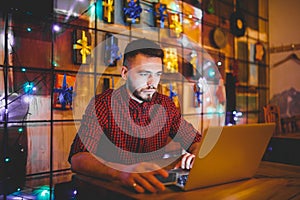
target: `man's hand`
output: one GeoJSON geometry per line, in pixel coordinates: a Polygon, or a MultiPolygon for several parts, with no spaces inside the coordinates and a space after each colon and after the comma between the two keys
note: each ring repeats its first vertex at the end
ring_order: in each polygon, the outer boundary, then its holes
{"type": "Polygon", "coordinates": [[[175,165],[174,169],[180,168],[184,169],[188,169],[188,170],[192,168],[194,162],[195,156],[196,155],[187,152],[187,153],[184,154],[179,162],[175,165]]]}
{"type": "Polygon", "coordinates": [[[177,168],[188,169],[188,170],[192,168],[193,167],[194,159],[195,161],[195,156],[197,153],[200,146],[200,144],[201,143],[197,142],[193,144],[192,144],[188,150],[188,152],[183,155],[180,161],[176,164],[174,168],[177,169],[177,168]]]}
{"type": "Polygon", "coordinates": [[[143,192],[148,191],[152,193],[160,192],[165,190],[165,186],[153,175],[158,174],[166,178],[168,177],[168,172],[156,164],[152,163],[144,162],[136,164],[132,165],[130,165],[125,167],[124,170],[120,171],[118,177],[123,184],[132,188],[136,191],[140,193],[145,193],[143,192]]]}

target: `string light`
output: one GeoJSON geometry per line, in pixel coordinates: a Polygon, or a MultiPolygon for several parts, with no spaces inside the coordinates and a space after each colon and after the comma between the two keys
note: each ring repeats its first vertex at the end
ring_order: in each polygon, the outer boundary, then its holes
{"type": "Polygon", "coordinates": [[[53,24],[53,31],[58,32],[61,30],[60,26],[59,26],[55,24],[54,26],[53,24]]]}
{"type": "Polygon", "coordinates": [[[36,91],[36,87],[35,87],[33,82],[27,82],[23,84],[23,89],[26,95],[27,94],[33,94],[34,91],[36,91]]]}

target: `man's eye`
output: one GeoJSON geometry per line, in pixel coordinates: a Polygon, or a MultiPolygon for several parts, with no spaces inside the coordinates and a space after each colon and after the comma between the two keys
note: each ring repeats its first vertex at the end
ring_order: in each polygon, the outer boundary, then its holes
{"type": "Polygon", "coordinates": [[[160,77],[162,74],[163,73],[156,73],[156,76],[160,77]]]}
{"type": "Polygon", "coordinates": [[[139,73],[140,76],[148,76],[148,73],[139,73]]]}

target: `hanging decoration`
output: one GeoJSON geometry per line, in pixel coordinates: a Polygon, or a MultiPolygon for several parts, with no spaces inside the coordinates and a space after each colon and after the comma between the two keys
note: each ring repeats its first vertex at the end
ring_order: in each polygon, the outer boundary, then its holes
{"type": "Polygon", "coordinates": [[[102,4],[103,6],[103,18],[104,22],[112,24],[113,22],[114,24],[114,0],[103,0],[102,4]]]}
{"type": "Polygon", "coordinates": [[[217,27],[215,28],[210,32],[210,36],[211,42],[216,48],[221,49],[225,47],[227,43],[227,38],[225,33],[221,28],[217,27]]]}
{"type": "Polygon", "coordinates": [[[164,66],[164,72],[167,73],[174,73],[178,72],[178,66],[177,49],[175,48],[163,48],[164,52],[164,60],[163,58],[164,66]]]}
{"type": "Polygon", "coordinates": [[[106,66],[115,66],[117,65],[117,61],[121,59],[122,55],[120,54],[118,55],[119,48],[118,45],[118,38],[117,38],[113,35],[110,33],[106,33],[105,36],[105,43],[104,58],[104,62],[106,66]]]}
{"type": "Polygon", "coordinates": [[[243,14],[239,11],[235,11],[237,12],[232,13],[230,17],[230,29],[231,33],[235,36],[240,37],[245,35],[246,27],[246,23],[243,14]]]}
{"type": "Polygon", "coordinates": [[[123,9],[124,13],[124,19],[126,23],[135,24],[141,23],[140,22],[140,15],[142,11],[139,0],[124,0],[124,5],[123,9]]]}
{"type": "Polygon", "coordinates": [[[173,92],[173,87],[171,83],[170,82],[169,89],[169,97],[173,102],[174,97],[178,96],[177,95],[177,94],[174,90],[173,92]]]}
{"type": "Polygon", "coordinates": [[[168,83],[163,83],[162,86],[162,94],[163,94],[169,97],[174,103],[177,108],[179,108],[179,103],[178,94],[177,90],[178,91],[176,82],[172,82],[168,83]]]}
{"type": "Polygon", "coordinates": [[[154,10],[153,14],[154,18],[154,22],[156,27],[165,28],[167,25],[167,20],[164,19],[166,19],[168,15],[167,14],[167,8],[166,4],[159,3],[155,3],[153,4],[154,10]]]}
{"type": "Polygon", "coordinates": [[[199,84],[201,84],[199,81],[195,83],[193,87],[194,93],[194,100],[193,102],[195,107],[201,107],[199,106],[203,103],[202,100],[201,95],[203,95],[203,91],[201,91],[201,85],[199,84]]]}
{"type": "Polygon", "coordinates": [[[61,108],[62,110],[66,110],[67,108],[71,109],[72,107],[73,88],[73,86],[67,86],[70,84],[75,84],[75,77],[71,76],[67,76],[66,74],[62,75],[61,74],[57,74],[56,77],[56,82],[57,88],[54,88],[53,92],[59,94],[54,94],[54,108],[61,108]],[[62,84],[61,85],[61,86],[58,85],[62,84]]]}
{"type": "Polygon", "coordinates": [[[73,33],[73,58],[74,64],[89,64],[90,62],[90,56],[89,56],[91,53],[91,35],[88,31],[82,30],[74,30],[73,33]]]}
{"type": "Polygon", "coordinates": [[[180,36],[183,31],[182,25],[180,17],[181,16],[177,13],[170,13],[169,12],[168,17],[170,32],[170,37],[178,37],[176,38],[180,37],[180,36]]]}
{"type": "Polygon", "coordinates": [[[255,56],[254,60],[260,62],[258,61],[263,61],[264,56],[265,54],[265,50],[263,44],[261,42],[257,42],[255,45],[255,56]]]}
{"type": "Polygon", "coordinates": [[[208,5],[206,11],[207,9],[207,13],[212,14],[216,13],[215,12],[214,0],[209,0],[208,5]]]}

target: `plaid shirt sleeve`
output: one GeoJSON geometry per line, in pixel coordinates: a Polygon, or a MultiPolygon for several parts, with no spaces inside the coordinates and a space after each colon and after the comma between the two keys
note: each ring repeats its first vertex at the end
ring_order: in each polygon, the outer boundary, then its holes
{"type": "MultiPolygon", "coordinates": [[[[172,115],[172,126],[171,124],[172,130],[170,136],[175,139],[175,141],[179,142],[181,144],[182,148],[187,149],[193,144],[200,141],[202,137],[201,133],[196,129],[194,128],[192,124],[186,121],[182,116],[178,109],[174,106],[170,106],[171,111],[172,115]]],[[[171,104],[174,104],[172,101],[171,104]]]]}
{"type": "Polygon", "coordinates": [[[86,109],[81,121],[81,125],[72,143],[69,155],[68,161],[71,162],[71,157],[75,154],[79,152],[88,152],[95,153],[97,149],[100,140],[103,133],[103,129],[107,126],[107,111],[108,113],[107,105],[107,101],[98,95],[90,101],[86,109]]]}

